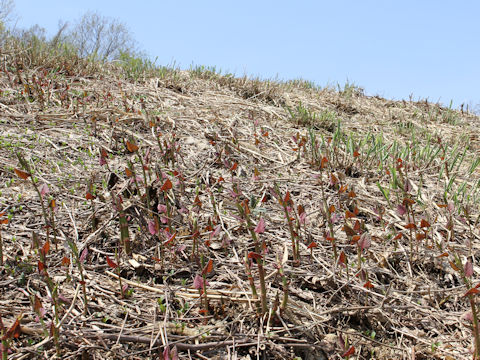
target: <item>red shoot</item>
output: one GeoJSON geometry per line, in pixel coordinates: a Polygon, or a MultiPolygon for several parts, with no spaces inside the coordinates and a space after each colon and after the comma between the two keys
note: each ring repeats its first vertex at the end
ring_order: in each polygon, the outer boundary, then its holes
{"type": "Polygon", "coordinates": [[[209,273],[213,271],[213,262],[211,258],[209,261],[202,271],[202,275],[204,276],[209,273]]]}
{"type": "Polygon", "coordinates": [[[107,256],[106,255],[106,259],[108,266],[114,269],[118,267],[118,265],[112,260],[107,256]]]}
{"type": "Polygon", "coordinates": [[[249,253],[248,254],[248,258],[258,260],[256,259],[261,259],[262,257],[263,256],[255,252],[251,252],[249,253]]]}
{"type": "Polygon", "coordinates": [[[18,177],[24,180],[28,179],[29,175],[30,176],[32,175],[28,173],[18,169],[14,169],[15,172],[18,177]]]}
{"type": "Polygon", "coordinates": [[[137,151],[138,150],[138,146],[132,143],[127,140],[126,143],[126,144],[128,151],[132,153],[137,151]]]}
{"type": "Polygon", "coordinates": [[[345,358],[350,356],[354,354],[355,352],[355,347],[353,346],[351,346],[346,352],[342,354],[342,358],[343,357],[345,358]]]}
{"type": "Polygon", "coordinates": [[[160,190],[163,191],[167,191],[173,188],[171,187],[173,186],[171,181],[169,180],[171,179],[167,179],[163,185],[162,186],[160,190]]]}
{"type": "Polygon", "coordinates": [[[254,232],[258,234],[263,233],[264,233],[265,229],[265,221],[263,217],[261,217],[257,225],[254,230],[254,232]]]}

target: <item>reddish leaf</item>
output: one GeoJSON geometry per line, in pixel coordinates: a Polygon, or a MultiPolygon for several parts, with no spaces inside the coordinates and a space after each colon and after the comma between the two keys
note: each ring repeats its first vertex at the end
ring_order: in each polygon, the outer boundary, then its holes
{"type": "Polygon", "coordinates": [[[462,296],[466,297],[464,296],[474,295],[480,293],[480,289],[479,291],[478,288],[474,287],[470,289],[462,296]]]}
{"type": "Polygon", "coordinates": [[[353,235],[350,243],[353,244],[354,244],[360,240],[361,236],[359,235],[354,235],[354,237],[353,235]]]}
{"type": "Polygon", "coordinates": [[[330,214],[334,213],[336,210],[335,206],[334,205],[330,205],[329,210],[330,214]]]}
{"type": "Polygon", "coordinates": [[[193,286],[196,289],[203,289],[204,285],[204,281],[203,277],[197,274],[196,275],[194,279],[193,286]]]}
{"type": "Polygon", "coordinates": [[[344,266],[346,266],[346,256],[344,252],[345,251],[341,251],[341,252],[339,256],[338,262],[344,266]]]}
{"type": "Polygon", "coordinates": [[[21,319],[17,318],[13,325],[10,327],[2,338],[2,341],[14,338],[18,338],[19,337],[21,333],[20,320],[21,319]]]}
{"type": "Polygon", "coordinates": [[[128,151],[132,153],[137,151],[138,150],[138,146],[132,143],[127,140],[126,143],[126,144],[128,151]]]}
{"type": "Polygon", "coordinates": [[[42,319],[46,312],[40,300],[37,295],[34,295],[34,305],[33,303],[34,312],[38,314],[39,318],[40,316],[42,319]]]}
{"type": "Polygon", "coordinates": [[[246,215],[250,214],[250,210],[248,204],[248,200],[245,200],[242,205],[243,205],[243,206],[245,210],[245,214],[248,214],[246,215]]]}
{"type": "Polygon", "coordinates": [[[351,190],[348,195],[350,198],[355,198],[356,197],[356,193],[352,190],[351,190]]]}
{"type": "Polygon", "coordinates": [[[207,264],[202,271],[202,275],[204,276],[209,273],[213,271],[213,263],[212,259],[210,259],[207,264]]]}
{"type": "Polygon", "coordinates": [[[451,261],[449,261],[450,265],[454,271],[459,271],[460,269],[455,265],[457,264],[455,264],[451,261]]]}
{"type": "Polygon", "coordinates": [[[42,248],[42,253],[44,256],[48,254],[50,247],[50,242],[47,240],[42,248]]]}
{"type": "Polygon", "coordinates": [[[354,209],[354,211],[353,211],[356,216],[360,215],[359,214],[359,210],[357,206],[355,206],[354,209]]]}
{"type": "Polygon", "coordinates": [[[327,236],[326,239],[328,241],[333,242],[336,240],[334,239],[336,238],[327,236]]]}
{"type": "Polygon", "coordinates": [[[406,229],[416,229],[416,224],[412,223],[408,223],[410,224],[407,224],[403,227],[406,229]]]}
{"type": "Polygon", "coordinates": [[[403,233],[399,232],[401,233],[399,233],[395,236],[393,240],[398,240],[403,237],[403,233]]]}
{"type": "Polygon", "coordinates": [[[346,347],[344,338],[343,337],[342,333],[341,332],[338,337],[338,342],[342,350],[345,351],[345,347],[346,347]]]}
{"type": "Polygon", "coordinates": [[[351,346],[346,352],[342,354],[342,358],[343,357],[345,358],[352,355],[355,353],[355,347],[353,346],[351,346]]]}
{"type": "Polygon", "coordinates": [[[158,229],[156,221],[149,221],[148,224],[148,229],[151,235],[154,235],[158,233],[158,229]]]}
{"type": "Polygon", "coordinates": [[[18,169],[14,169],[14,171],[18,177],[24,180],[28,179],[29,175],[30,176],[32,175],[28,173],[18,169]]]}
{"type": "Polygon", "coordinates": [[[369,281],[368,281],[362,286],[368,289],[370,289],[374,288],[374,285],[369,281]]]}
{"type": "Polygon", "coordinates": [[[45,264],[43,262],[39,261],[38,262],[37,266],[40,273],[45,269],[45,264]]]}
{"type": "Polygon", "coordinates": [[[86,193],[86,199],[88,200],[92,200],[96,198],[89,192],[86,193]]]}
{"type": "Polygon", "coordinates": [[[401,216],[405,215],[405,214],[407,210],[405,206],[400,204],[398,205],[397,206],[397,212],[399,216],[401,216]]]}
{"type": "Polygon", "coordinates": [[[100,150],[101,157],[106,158],[108,155],[106,150],[102,147],[100,150]]]}
{"type": "Polygon", "coordinates": [[[442,253],[442,254],[438,256],[438,258],[443,257],[448,257],[449,256],[448,252],[446,252],[442,253]]]}
{"type": "Polygon", "coordinates": [[[346,185],[342,185],[339,190],[339,193],[343,193],[347,190],[347,186],[346,185]]]}
{"type": "Polygon", "coordinates": [[[371,244],[371,240],[369,235],[367,234],[369,233],[363,233],[361,237],[357,244],[362,251],[369,248],[371,244]]]}
{"type": "Polygon", "coordinates": [[[49,201],[49,206],[51,209],[55,209],[56,205],[56,203],[55,199],[51,199],[50,203],[49,201]]]}
{"type": "Polygon", "coordinates": [[[55,326],[53,322],[53,321],[49,323],[49,334],[51,338],[53,338],[55,333],[55,326]]]}
{"type": "Polygon", "coordinates": [[[348,210],[346,210],[345,213],[345,218],[347,219],[356,217],[354,216],[356,215],[352,212],[348,210]]]}
{"type": "Polygon", "coordinates": [[[162,356],[163,354],[163,360],[171,360],[170,357],[169,352],[170,354],[169,348],[167,345],[164,349],[162,356]]]}
{"type": "Polygon", "coordinates": [[[170,353],[171,359],[172,360],[179,360],[177,347],[175,346],[174,346],[170,353]]]}
{"type": "Polygon", "coordinates": [[[311,242],[307,247],[307,249],[310,249],[315,248],[319,245],[315,242],[311,242]]]}
{"type": "Polygon", "coordinates": [[[471,261],[467,261],[465,264],[464,268],[465,276],[467,277],[471,277],[473,274],[473,265],[471,261]]]}
{"type": "Polygon", "coordinates": [[[169,180],[171,179],[167,179],[163,185],[162,186],[160,190],[163,191],[167,191],[173,188],[171,187],[173,186],[171,181],[169,180]]]}
{"type": "Polygon", "coordinates": [[[99,165],[102,166],[107,164],[106,158],[102,156],[100,156],[99,161],[99,165]]]}
{"type": "Polygon", "coordinates": [[[356,233],[352,228],[345,224],[342,229],[344,230],[347,236],[352,236],[356,235],[356,233]]]}
{"type": "Polygon", "coordinates": [[[305,211],[303,212],[299,215],[299,220],[301,224],[305,224],[306,219],[307,215],[305,211]]]}
{"type": "Polygon", "coordinates": [[[44,183],[40,188],[40,193],[42,196],[46,195],[49,191],[49,189],[47,185],[47,184],[44,183]]]}
{"type": "Polygon", "coordinates": [[[0,219],[0,224],[8,224],[9,220],[7,219],[0,219]]]}
{"type": "Polygon", "coordinates": [[[330,176],[330,184],[333,185],[337,184],[338,182],[338,178],[332,173],[330,176]]]}
{"type": "Polygon", "coordinates": [[[110,256],[106,256],[106,259],[108,266],[114,269],[118,267],[118,265],[113,261],[108,257],[110,256]]]}
{"type": "Polygon", "coordinates": [[[323,157],[321,161],[321,163],[320,168],[323,169],[324,169],[327,163],[328,163],[328,159],[325,157],[323,157]]]}
{"type": "Polygon", "coordinates": [[[283,201],[285,202],[283,203],[288,203],[290,200],[290,194],[288,190],[287,192],[283,201]]]}
{"type": "Polygon", "coordinates": [[[404,198],[403,201],[403,205],[406,206],[415,204],[415,201],[412,199],[408,198],[404,198]]]}
{"type": "Polygon", "coordinates": [[[427,228],[431,226],[429,222],[424,219],[422,219],[420,225],[421,228],[427,228]]]}
{"type": "Polygon", "coordinates": [[[354,225],[353,229],[356,233],[360,233],[361,231],[361,224],[359,220],[356,220],[354,225]]]}
{"type": "MultiPolygon", "coordinates": [[[[164,245],[169,245],[175,238],[177,233],[176,232],[168,238],[164,243],[164,245]]],[[[167,234],[169,235],[168,232],[167,234]]]]}
{"type": "Polygon", "coordinates": [[[302,205],[298,205],[297,207],[297,211],[299,215],[303,214],[305,211],[304,207],[302,205]]]}
{"type": "Polygon", "coordinates": [[[360,155],[360,153],[359,152],[355,150],[353,154],[354,158],[361,156],[360,155]]]}
{"type": "Polygon", "coordinates": [[[254,232],[258,234],[263,233],[264,233],[265,229],[265,221],[263,217],[261,217],[257,225],[254,230],[254,232]]]}
{"type": "Polygon", "coordinates": [[[249,252],[248,254],[248,258],[253,259],[262,259],[262,255],[259,254],[255,252],[249,252]]]}
{"type": "Polygon", "coordinates": [[[68,257],[64,256],[62,259],[62,263],[61,261],[62,266],[69,266],[70,264],[70,259],[68,257]]]}
{"type": "Polygon", "coordinates": [[[130,178],[131,177],[133,176],[133,172],[127,167],[125,169],[126,176],[130,178]]]}
{"type": "Polygon", "coordinates": [[[238,165],[238,164],[236,161],[231,167],[229,170],[229,171],[233,171],[237,169],[238,165]]]}
{"type": "Polygon", "coordinates": [[[419,241],[424,240],[426,237],[425,233],[417,233],[416,236],[416,240],[419,241]]]}
{"type": "Polygon", "coordinates": [[[80,256],[79,260],[81,263],[85,263],[84,262],[88,254],[88,249],[89,248],[85,247],[82,252],[80,256]]]}
{"type": "Polygon", "coordinates": [[[450,203],[447,204],[447,208],[449,212],[453,212],[454,210],[454,204],[450,202],[450,203]]]}

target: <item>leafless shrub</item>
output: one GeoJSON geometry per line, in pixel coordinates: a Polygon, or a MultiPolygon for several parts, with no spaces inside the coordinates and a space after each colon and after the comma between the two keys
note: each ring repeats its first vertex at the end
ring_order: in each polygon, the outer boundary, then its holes
{"type": "Polygon", "coordinates": [[[135,42],[125,24],[117,20],[108,18],[93,12],[86,12],[80,19],[69,33],[69,40],[78,50],[78,54],[82,57],[92,57],[104,61],[113,60],[119,57],[120,53],[126,51],[133,52],[135,42]]]}
{"type": "Polygon", "coordinates": [[[0,0],[0,23],[1,27],[3,27],[14,19],[14,9],[15,5],[13,0],[0,0]]]}

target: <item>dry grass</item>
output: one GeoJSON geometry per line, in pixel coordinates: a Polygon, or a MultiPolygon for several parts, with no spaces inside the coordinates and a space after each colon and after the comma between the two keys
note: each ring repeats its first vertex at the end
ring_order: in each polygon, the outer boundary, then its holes
{"type": "MultiPolygon", "coordinates": [[[[52,357],[55,353],[54,341],[44,334],[29,297],[36,294],[46,312],[46,324],[53,318],[52,295],[38,267],[39,250],[32,246],[32,233],[38,234],[41,248],[48,236],[52,244],[47,256],[48,273],[67,303],[60,306],[59,342],[63,358],[157,358],[166,345],[177,347],[180,358],[339,359],[352,344],[356,349],[349,359],[470,359],[473,342],[471,325],[463,315],[469,311],[465,284],[454,255],[464,264],[468,258],[474,263],[474,279],[478,274],[478,171],[470,166],[478,158],[478,117],[425,102],[396,102],[364,95],[353,86],[341,92],[311,88],[307,82],[280,83],[222,76],[214,73],[172,70],[128,80],[120,66],[62,62],[34,61],[22,49],[2,52],[0,133],[1,181],[0,209],[10,221],[1,227],[5,261],[0,273],[0,314],[6,328],[22,313],[21,335],[10,342],[11,359],[52,357]],[[258,237],[265,242],[264,262],[269,313],[261,317],[250,289],[243,260],[246,251],[252,251],[252,238],[239,217],[232,192],[232,175],[244,199],[248,199],[255,225],[263,216],[267,229],[258,237]],[[152,204],[169,202],[170,212],[168,225],[177,235],[173,242],[163,247],[163,261],[158,261],[163,237],[148,232],[149,213],[141,185],[138,190],[124,172],[130,160],[142,179],[140,163],[125,148],[124,141],[137,143],[140,155],[150,150],[148,191],[152,204]],[[18,178],[13,169],[22,169],[15,152],[23,153],[40,184],[48,184],[48,197],[56,199],[55,230],[45,228],[39,199],[30,182],[18,178]],[[119,273],[130,292],[121,298],[116,272],[107,265],[106,256],[115,259],[120,237],[118,212],[112,205],[112,194],[122,194],[129,226],[132,254],[119,253],[119,273]],[[307,214],[305,224],[297,224],[300,266],[292,261],[291,234],[281,206],[271,191],[275,181],[284,196],[288,190],[295,208],[302,204],[307,214]],[[412,240],[406,216],[397,208],[407,196],[415,201],[410,210],[417,224],[422,218],[431,224],[426,239],[412,240]],[[193,284],[195,276],[202,273],[201,257],[213,260],[213,270],[207,277],[208,315],[193,284]],[[75,242],[79,252],[89,249],[83,264],[88,305],[85,316],[79,273],[67,241],[75,242]],[[357,245],[344,226],[354,227],[356,220],[372,243],[363,250],[359,266],[357,245]],[[288,306],[282,312],[277,307],[284,293],[279,268],[286,250],[289,257],[282,267],[288,280],[288,306]],[[344,252],[349,265],[349,272],[333,257],[330,226],[339,252],[344,252]],[[311,142],[314,135],[319,142],[319,152],[329,160],[322,170],[317,164],[311,142]],[[402,157],[404,180],[394,184],[391,171],[402,157]],[[162,173],[173,181],[173,187],[164,198],[162,173]],[[199,228],[198,247],[192,259],[194,223],[199,228]],[[99,165],[100,148],[106,149],[108,168],[99,165]],[[175,163],[164,152],[174,138],[175,163]],[[336,221],[330,223],[325,214],[332,210],[336,221]],[[378,186],[390,190],[388,202],[378,186]],[[177,184],[173,171],[180,173],[184,179],[177,184]],[[95,200],[86,201],[87,191],[95,194],[95,200]],[[442,204],[452,203],[452,215],[442,204]],[[92,229],[92,212],[99,223],[92,229]],[[117,174],[117,183],[113,185],[111,172],[117,174]],[[318,246],[311,251],[306,247],[313,242],[318,246]],[[61,263],[64,257],[71,259],[69,265],[61,263]],[[348,342],[343,350],[340,338],[348,342]]],[[[258,274],[252,265],[253,277],[258,289],[258,274]]],[[[423,233],[418,227],[412,235],[423,233]]]]}

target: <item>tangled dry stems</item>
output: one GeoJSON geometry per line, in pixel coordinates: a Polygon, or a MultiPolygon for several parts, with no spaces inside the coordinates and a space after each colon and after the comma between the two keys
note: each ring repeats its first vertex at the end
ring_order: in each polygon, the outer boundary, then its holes
{"type": "MultiPolygon", "coordinates": [[[[340,121],[343,135],[354,133],[359,139],[369,133],[384,136],[386,146],[411,144],[412,129],[416,129],[417,141],[425,146],[428,134],[437,134],[448,147],[469,145],[466,157],[473,159],[478,148],[478,117],[425,102],[391,101],[358,93],[309,88],[303,83],[282,83],[172,70],[159,77],[147,77],[134,81],[124,78],[121,68],[110,65],[91,71],[81,62],[55,68],[50,61],[31,61],[27,53],[7,52],[0,78],[2,92],[0,134],[2,140],[1,167],[1,211],[12,214],[9,224],[2,229],[5,264],[1,271],[0,313],[7,326],[22,312],[22,335],[11,343],[12,359],[52,356],[55,351],[52,341],[45,337],[26,295],[39,294],[47,311],[51,305],[45,284],[37,269],[37,256],[31,245],[32,231],[46,238],[39,200],[28,184],[15,176],[13,169],[20,167],[14,153],[20,150],[33,165],[39,182],[47,184],[58,206],[55,216],[58,243],[49,256],[49,271],[66,301],[60,335],[65,359],[88,353],[91,358],[143,358],[159,356],[165,345],[176,346],[181,358],[243,358],[264,355],[268,358],[339,358],[343,352],[338,341],[340,335],[356,348],[355,358],[410,358],[466,359],[471,357],[472,337],[467,319],[461,317],[469,310],[463,294],[468,290],[438,249],[421,242],[419,251],[410,259],[408,237],[394,242],[391,235],[403,229],[405,221],[380,192],[377,182],[386,185],[388,178],[375,162],[347,163],[331,170],[357,197],[350,199],[328,184],[327,175],[312,167],[306,154],[296,147],[291,137],[307,136],[309,128],[326,139],[333,137],[340,121]],[[276,181],[284,194],[288,189],[295,204],[301,204],[308,214],[300,243],[301,266],[293,266],[290,258],[283,268],[289,279],[289,305],[282,314],[259,317],[255,299],[251,296],[242,254],[251,247],[251,239],[237,217],[228,184],[230,173],[219,158],[220,149],[231,164],[236,162],[235,180],[246,198],[262,199],[276,181]],[[186,246],[168,253],[163,264],[156,262],[158,243],[148,232],[143,203],[133,195],[125,204],[132,238],[133,256],[122,258],[120,275],[132,291],[131,296],[120,299],[116,273],[109,269],[104,256],[113,256],[118,247],[119,229],[108,186],[110,172],[97,163],[100,147],[109,152],[109,168],[120,176],[116,189],[129,187],[124,169],[130,156],[121,145],[124,138],[133,139],[143,151],[152,149],[151,167],[166,173],[176,170],[183,174],[185,190],[176,194],[176,201],[190,213],[176,213],[173,220],[177,233],[175,246],[186,246]],[[332,244],[325,239],[327,224],[322,207],[321,181],[325,185],[326,202],[342,209],[356,205],[373,242],[365,252],[362,266],[374,288],[365,288],[364,281],[355,275],[356,248],[342,229],[343,221],[334,224],[337,245],[347,254],[352,269],[350,275],[333,259],[332,244]],[[209,315],[205,318],[193,279],[201,269],[190,257],[193,218],[201,230],[200,251],[216,265],[208,279],[209,315]],[[88,317],[83,316],[83,303],[79,293],[77,268],[61,266],[62,257],[71,255],[65,241],[74,240],[80,252],[89,249],[84,265],[89,302],[88,317]],[[164,164],[149,122],[150,118],[158,118],[157,129],[165,139],[175,134],[181,153],[173,169],[164,164]],[[90,180],[98,187],[94,203],[98,229],[91,230],[91,204],[85,200],[85,188],[90,180]],[[300,105],[312,114],[331,114],[320,121],[314,116],[309,124],[291,116],[300,105]],[[227,181],[222,190],[214,192],[216,211],[205,189],[221,177],[227,181]],[[217,212],[221,233],[206,246],[211,231],[204,230],[217,212]],[[49,93],[42,98],[32,87],[36,79],[48,83],[49,93]],[[197,214],[191,208],[198,193],[203,205],[197,214]],[[319,244],[310,257],[309,240],[319,244]],[[385,209],[381,222],[374,210],[385,209]],[[258,179],[252,178],[256,167],[260,173],[258,179]]],[[[262,235],[268,251],[264,254],[269,308],[273,308],[282,291],[277,265],[289,243],[289,230],[280,205],[271,197],[259,212],[267,221],[266,231],[262,235]]],[[[436,159],[409,172],[410,182],[421,189],[423,204],[415,209],[417,216],[433,221],[432,239],[443,243],[447,216],[442,208],[444,181],[437,176],[443,163],[436,159]]],[[[478,205],[472,204],[468,220],[455,219],[455,236],[448,244],[460,255],[478,257],[478,205]]],[[[466,182],[474,186],[477,170],[469,178],[466,164],[457,170],[455,184],[466,182]]],[[[335,157],[350,159],[346,148],[337,147],[335,157]]]]}

